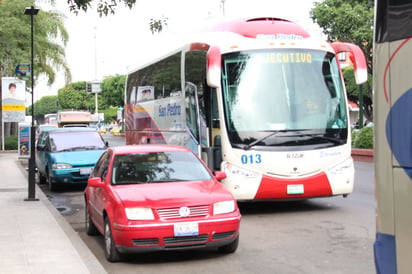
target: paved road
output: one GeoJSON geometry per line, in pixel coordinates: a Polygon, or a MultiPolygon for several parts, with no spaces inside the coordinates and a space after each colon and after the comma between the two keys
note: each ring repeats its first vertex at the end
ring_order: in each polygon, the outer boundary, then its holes
{"type": "Polygon", "coordinates": [[[103,238],[99,236],[95,237],[87,236],[84,229],[84,203],[82,197],[82,188],[70,189],[57,193],[49,193],[45,190],[52,202],[58,209],[100,261],[104,268],[110,273],[134,273],[142,271],[146,273],[217,273],[223,270],[228,273],[375,273],[373,261],[373,242],[375,233],[374,204],[374,188],[373,184],[374,172],[372,163],[356,161],[355,191],[347,198],[338,197],[315,199],[302,202],[288,203],[284,202],[272,203],[240,203],[243,218],[241,226],[241,240],[239,248],[235,254],[224,256],[211,252],[199,251],[164,253],[140,255],[127,262],[112,264],[105,260],[103,250],[103,238]]]}

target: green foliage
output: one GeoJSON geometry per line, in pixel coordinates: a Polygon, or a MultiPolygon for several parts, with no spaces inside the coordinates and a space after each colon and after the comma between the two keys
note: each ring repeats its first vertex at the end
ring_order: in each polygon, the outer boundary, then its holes
{"type": "MultiPolygon", "coordinates": [[[[357,85],[355,79],[354,74],[354,70],[352,66],[349,66],[342,69],[343,74],[348,98],[352,101],[357,102],[359,101],[359,85],[357,85]]],[[[364,102],[368,102],[372,103],[372,95],[367,92],[363,93],[364,98],[364,102]]],[[[370,73],[368,76],[368,84],[362,84],[363,86],[372,85],[373,76],[370,73]]],[[[365,87],[364,90],[366,91],[365,87]]]]}
{"type": "Polygon", "coordinates": [[[94,95],[86,92],[86,81],[81,81],[79,82],[71,83],[62,88],[58,90],[58,100],[60,109],[67,109],[86,110],[90,110],[94,109],[95,102],[94,101],[94,95]]]}
{"type": "Polygon", "coordinates": [[[111,106],[109,106],[109,107],[100,111],[98,111],[104,113],[104,121],[106,124],[110,124],[112,122],[117,120],[117,107],[111,106]]]}
{"type": "Polygon", "coordinates": [[[373,144],[374,144],[373,140],[374,136],[374,128],[372,127],[365,127],[360,130],[354,130],[352,133],[352,146],[355,148],[369,149],[373,149],[373,144]]]}
{"type": "Polygon", "coordinates": [[[110,106],[124,106],[124,96],[126,80],[126,75],[117,75],[115,76],[111,76],[104,79],[101,84],[102,93],[101,94],[101,103],[99,100],[99,107],[106,108],[110,106]]]}
{"type": "MultiPolygon", "coordinates": [[[[77,14],[81,11],[87,12],[91,7],[92,2],[97,2],[97,11],[100,16],[106,16],[109,14],[115,14],[116,8],[118,3],[123,2],[125,6],[130,9],[134,7],[137,1],[138,0],[79,0],[67,0],[67,2],[71,12],[77,14]]],[[[155,32],[160,33],[163,29],[163,27],[167,25],[168,18],[163,17],[160,19],[150,19],[149,28],[153,35],[155,32]]]]}
{"type": "Polygon", "coordinates": [[[4,138],[4,144],[5,150],[17,150],[18,148],[18,137],[16,136],[9,136],[4,138]]]}
{"type": "MultiPolygon", "coordinates": [[[[44,117],[45,114],[52,113],[56,113],[58,110],[59,105],[58,104],[58,97],[56,96],[44,96],[34,103],[34,114],[35,118],[39,123],[43,123],[44,117]]],[[[31,115],[31,106],[26,109],[26,115],[31,115]]]]}
{"type": "Polygon", "coordinates": [[[162,19],[150,19],[149,28],[153,35],[156,32],[160,33],[163,29],[164,26],[168,26],[167,25],[168,18],[162,17],[162,19]]]}
{"type": "Polygon", "coordinates": [[[355,0],[351,1],[341,0],[323,0],[323,1],[313,3],[315,7],[311,10],[310,15],[314,22],[318,24],[323,29],[323,33],[327,36],[329,41],[336,41],[336,40],[354,43],[362,48],[366,56],[369,69],[369,72],[372,72],[372,59],[371,52],[373,44],[373,24],[374,16],[373,1],[369,0],[355,0]]]}
{"type": "MultiPolygon", "coordinates": [[[[97,12],[98,12],[100,16],[105,15],[111,14],[115,14],[115,9],[117,5],[117,2],[123,2],[125,6],[131,9],[135,4],[136,4],[137,0],[99,0],[97,4],[97,12]]],[[[91,2],[92,4],[93,0],[67,0],[70,10],[76,14],[81,10],[85,12],[91,7],[91,2]]]]}
{"type": "MultiPolygon", "coordinates": [[[[35,6],[35,0],[3,0],[0,9],[0,65],[3,75],[14,75],[14,69],[17,64],[28,64],[31,60],[31,17],[23,14],[26,7],[35,6]]],[[[71,77],[71,73],[65,60],[65,46],[68,40],[68,34],[64,26],[63,16],[60,12],[40,10],[37,16],[33,16],[34,36],[34,49],[36,60],[35,77],[42,75],[46,76],[50,84],[54,82],[56,71],[61,70],[65,73],[66,81],[70,81],[71,77]]],[[[54,0],[49,2],[53,4],[54,0]]]]}

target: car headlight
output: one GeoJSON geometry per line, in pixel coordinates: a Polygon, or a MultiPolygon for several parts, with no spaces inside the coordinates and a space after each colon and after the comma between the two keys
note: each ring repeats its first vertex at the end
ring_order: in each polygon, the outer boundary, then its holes
{"type": "Polygon", "coordinates": [[[213,211],[214,215],[222,214],[226,213],[230,213],[234,211],[235,211],[235,201],[233,200],[228,200],[230,201],[225,201],[217,202],[213,204],[213,211]]]}
{"type": "Polygon", "coordinates": [[[51,165],[52,169],[67,169],[72,168],[72,165],[71,164],[63,163],[55,163],[51,165]]]}
{"type": "Polygon", "coordinates": [[[223,164],[223,171],[227,174],[228,178],[229,176],[232,177],[252,178],[256,178],[258,175],[258,173],[248,170],[226,162],[226,163],[223,164]]]}
{"type": "Polygon", "coordinates": [[[126,217],[130,220],[154,220],[154,216],[151,208],[143,207],[138,207],[134,208],[125,208],[126,217]]]}

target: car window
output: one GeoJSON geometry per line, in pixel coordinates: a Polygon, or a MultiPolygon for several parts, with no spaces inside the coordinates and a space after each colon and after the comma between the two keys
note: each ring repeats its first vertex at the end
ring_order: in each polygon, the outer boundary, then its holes
{"type": "Polygon", "coordinates": [[[38,145],[44,145],[46,141],[48,134],[44,132],[42,132],[39,137],[38,141],[37,142],[38,145]]]}
{"type": "Polygon", "coordinates": [[[52,151],[58,152],[65,151],[85,150],[104,149],[106,148],[105,144],[102,138],[98,132],[94,131],[72,131],[66,132],[56,132],[50,133],[50,143],[52,151]]]}
{"type": "Polygon", "coordinates": [[[121,155],[115,156],[112,174],[112,184],[129,184],[152,183],[158,183],[184,181],[211,180],[211,176],[207,169],[203,166],[197,157],[191,152],[158,152],[154,153],[144,153],[121,155]]]}
{"type": "Polygon", "coordinates": [[[107,173],[110,160],[110,153],[107,151],[103,153],[96,164],[92,174],[92,177],[101,177],[103,182],[106,178],[107,173]]]}

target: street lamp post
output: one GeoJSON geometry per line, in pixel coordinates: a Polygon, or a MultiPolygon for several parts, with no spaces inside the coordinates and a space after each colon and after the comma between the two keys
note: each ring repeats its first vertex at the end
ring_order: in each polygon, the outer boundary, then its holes
{"type": "Polygon", "coordinates": [[[28,176],[28,198],[25,199],[25,201],[39,201],[35,196],[35,138],[34,115],[34,16],[38,14],[39,9],[33,6],[25,8],[24,15],[30,15],[31,19],[31,73],[30,71],[31,79],[31,112],[32,120],[31,119],[30,149],[29,167],[28,176]]]}

